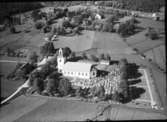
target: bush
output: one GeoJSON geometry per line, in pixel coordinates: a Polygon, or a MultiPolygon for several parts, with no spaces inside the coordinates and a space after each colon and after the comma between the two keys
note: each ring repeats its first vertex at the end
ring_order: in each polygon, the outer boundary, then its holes
{"type": "Polygon", "coordinates": [[[22,63],[17,62],[16,66],[15,66],[14,70],[7,75],[7,79],[14,78],[15,76],[16,71],[22,66],[22,63]]]}
{"type": "Polygon", "coordinates": [[[44,33],[46,33],[51,32],[52,28],[52,27],[48,25],[43,28],[44,33]]]}
{"type": "Polygon", "coordinates": [[[37,29],[41,29],[45,26],[45,22],[39,20],[39,22],[38,20],[35,24],[35,28],[37,29]]]}
{"type": "Polygon", "coordinates": [[[34,10],[31,15],[31,16],[33,19],[35,23],[36,21],[42,19],[42,15],[40,13],[40,9],[36,9],[38,10],[34,10]]]}
{"type": "Polygon", "coordinates": [[[135,31],[134,31],[136,27],[135,27],[134,23],[130,22],[132,21],[128,21],[125,23],[121,24],[118,30],[118,33],[122,36],[128,36],[134,34],[135,31]]]}
{"type": "Polygon", "coordinates": [[[20,78],[27,79],[29,74],[37,67],[32,64],[26,63],[28,64],[26,64],[22,67],[17,70],[15,74],[16,78],[20,78]]]}
{"type": "Polygon", "coordinates": [[[62,79],[59,81],[59,85],[58,89],[61,95],[64,96],[68,95],[70,93],[71,89],[72,89],[71,84],[67,79],[62,79]]]}
{"type": "Polygon", "coordinates": [[[103,32],[113,32],[113,24],[111,23],[104,23],[102,29],[103,32]]]}
{"type": "Polygon", "coordinates": [[[118,16],[117,15],[113,16],[115,15],[111,15],[106,19],[106,23],[113,23],[113,22],[118,20],[118,16]]]}
{"type": "Polygon", "coordinates": [[[81,87],[78,87],[75,92],[75,95],[78,97],[82,97],[83,95],[83,91],[81,87]]]}
{"type": "Polygon", "coordinates": [[[145,35],[145,36],[150,38],[152,40],[158,39],[159,37],[158,33],[153,29],[152,28],[148,28],[148,31],[145,35]]]}
{"type": "Polygon", "coordinates": [[[37,63],[38,59],[38,56],[36,52],[30,52],[28,56],[27,57],[28,62],[31,64],[37,63]]]}

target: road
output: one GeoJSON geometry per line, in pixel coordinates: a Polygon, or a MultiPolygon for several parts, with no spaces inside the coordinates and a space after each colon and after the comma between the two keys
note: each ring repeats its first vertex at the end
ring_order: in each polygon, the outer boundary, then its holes
{"type": "Polygon", "coordinates": [[[14,61],[10,60],[0,60],[0,64],[2,62],[3,64],[3,62],[16,63],[20,62],[21,63],[27,63],[24,61],[16,61],[12,60],[14,61]]]}

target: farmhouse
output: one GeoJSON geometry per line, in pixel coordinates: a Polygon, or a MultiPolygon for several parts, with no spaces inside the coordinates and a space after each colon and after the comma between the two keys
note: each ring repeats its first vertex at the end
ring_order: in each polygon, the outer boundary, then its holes
{"type": "Polygon", "coordinates": [[[64,76],[71,77],[76,77],[86,79],[88,79],[96,77],[97,71],[95,67],[95,64],[89,62],[85,63],[87,62],[66,62],[66,60],[64,56],[63,57],[63,52],[61,48],[60,47],[57,59],[57,63],[58,71],[62,73],[64,76]]]}

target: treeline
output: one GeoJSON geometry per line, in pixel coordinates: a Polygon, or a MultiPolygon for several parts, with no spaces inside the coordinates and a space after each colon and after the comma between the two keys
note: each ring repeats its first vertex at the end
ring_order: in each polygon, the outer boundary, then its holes
{"type": "Polygon", "coordinates": [[[110,6],[117,8],[124,9],[139,11],[148,12],[158,12],[161,7],[164,6],[165,6],[165,0],[112,0],[110,1],[99,1],[99,5],[110,6]]]}
{"type": "Polygon", "coordinates": [[[0,7],[0,16],[1,14],[0,18],[0,22],[3,22],[4,18],[7,16],[20,13],[36,9],[43,7],[45,7],[39,2],[1,2],[0,7]]]}

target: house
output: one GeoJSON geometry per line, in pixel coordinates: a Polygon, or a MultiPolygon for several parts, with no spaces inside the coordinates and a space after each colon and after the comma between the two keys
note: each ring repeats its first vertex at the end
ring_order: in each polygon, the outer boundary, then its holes
{"type": "Polygon", "coordinates": [[[101,15],[97,14],[95,15],[95,19],[100,20],[102,19],[101,15]]]}
{"type": "Polygon", "coordinates": [[[111,63],[107,60],[102,60],[101,59],[100,64],[106,65],[109,65],[111,63]]]}
{"type": "Polygon", "coordinates": [[[67,61],[66,63],[66,59],[63,55],[63,52],[61,48],[60,47],[59,52],[57,58],[57,67],[59,72],[63,74],[63,76],[70,77],[75,77],[84,79],[88,79],[96,77],[97,73],[97,68],[96,70],[95,65],[94,63],[86,62],[69,62],[67,61]]]}

